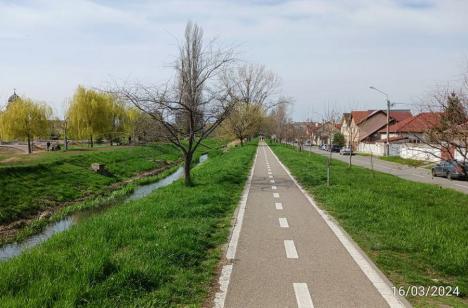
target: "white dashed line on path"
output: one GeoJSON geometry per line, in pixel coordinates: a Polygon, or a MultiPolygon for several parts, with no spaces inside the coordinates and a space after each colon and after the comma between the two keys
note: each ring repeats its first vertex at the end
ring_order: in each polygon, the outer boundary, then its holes
{"type": "Polygon", "coordinates": [[[275,203],[275,206],[277,210],[283,210],[283,206],[282,203],[277,203],[279,202],[275,203]]]}
{"type": "Polygon", "coordinates": [[[276,182],[272,179],[271,178],[270,183],[274,184],[272,183],[274,183],[276,182]]]}
{"type": "Polygon", "coordinates": [[[298,259],[298,256],[296,248],[293,240],[284,240],[284,244],[287,258],[290,259],[298,259]]]}
{"type": "Polygon", "coordinates": [[[273,197],[275,198],[279,198],[279,196],[280,198],[279,193],[273,193],[273,197]]]}
{"type": "Polygon", "coordinates": [[[279,218],[279,224],[281,228],[289,228],[289,224],[288,223],[287,218],[279,218]]]}
{"type": "Polygon", "coordinates": [[[298,308],[312,308],[314,307],[313,302],[306,283],[293,283],[293,286],[297,302],[298,308]]]}
{"type": "Polygon", "coordinates": [[[277,186],[272,186],[272,190],[277,190],[277,186]]]}

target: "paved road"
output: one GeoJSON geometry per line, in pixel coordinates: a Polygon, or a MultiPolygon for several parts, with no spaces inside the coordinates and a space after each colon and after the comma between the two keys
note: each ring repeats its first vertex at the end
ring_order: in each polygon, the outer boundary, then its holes
{"type": "Polygon", "coordinates": [[[0,148],[6,148],[15,149],[23,152],[26,153],[28,152],[28,146],[26,145],[13,144],[5,145],[0,144],[0,148]]]}
{"type": "MultiPolygon", "coordinates": [[[[452,189],[468,194],[468,181],[449,180],[445,178],[437,177],[433,178],[429,169],[421,168],[416,168],[396,163],[384,161],[374,157],[373,162],[374,166],[374,170],[392,174],[408,180],[425,183],[433,184],[452,189]]],[[[352,159],[352,163],[359,166],[365,167],[370,169],[371,167],[370,157],[364,156],[354,155],[352,159]]],[[[303,149],[323,155],[328,156],[329,152],[320,150],[316,147],[305,146],[303,149]]],[[[349,156],[343,156],[333,152],[333,159],[341,160],[347,163],[349,160],[349,156]]]]}
{"type": "Polygon", "coordinates": [[[227,253],[227,263],[223,268],[220,280],[222,292],[218,293],[215,307],[310,307],[401,307],[409,305],[405,300],[394,296],[389,282],[375,267],[334,221],[316,207],[312,200],[308,198],[267,146],[262,144],[259,148],[251,179],[247,187],[247,192],[241,205],[227,253]]]}

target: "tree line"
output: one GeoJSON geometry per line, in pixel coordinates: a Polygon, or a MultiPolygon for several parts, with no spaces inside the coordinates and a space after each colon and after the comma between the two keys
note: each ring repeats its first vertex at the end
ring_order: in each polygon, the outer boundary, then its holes
{"type": "Polygon", "coordinates": [[[17,97],[8,102],[4,109],[0,113],[0,140],[6,141],[21,140],[27,141],[29,154],[32,152],[32,141],[39,138],[50,139],[64,138],[66,147],[68,138],[83,140],[88,140],[89,146],[93,147],[96,139],[104,138],[109,141],[111,145],[115,142],[122,142],[124,137],[130,139],[134,135],[138,125],[143,116],[136,108],[129,106],[115,96],[104,92],[86,88],[79,86],[67,107],[64,120],[60,120],[53,115],[52,109],[48,104],[35,101],[29,98],[17,97]]]}
{"type": "Polygon", "coordinates": [[[174,77],[161,84],[124,84],[101,90],[89,89],[79,86],[69,103],[63,120],[54,120],[51,109],[47,104],[36,102],[26,98],[18,98],[8,104],[0,114],[0,140],[28,140],[29,145],[33,139],[50,137],[52,129],[57,130],[57,122],[66,146],[68,139],[86,139],[91,147],[97,140],[104,138],[112,144],[114,141],[121,142],[126,137],[129,143],[135,138],[151,141],[158,140],[172,143],[180,150],[184,159],[185,185],[192,185],[191,172],[193,155],[207,137],[215,134],[239,139],[241,144],[256,135],[267,132],[267,127],[271,126],[273,109],[286,103],[287,99],[279,97],[279,77],[262,65],[241,63],[235,56],[235,50],[221,47],[213,40],[205,41],[202,28],[190,22],[186,26],[183,38],[178,47],[179,53],[173,64],[174,77]]]}

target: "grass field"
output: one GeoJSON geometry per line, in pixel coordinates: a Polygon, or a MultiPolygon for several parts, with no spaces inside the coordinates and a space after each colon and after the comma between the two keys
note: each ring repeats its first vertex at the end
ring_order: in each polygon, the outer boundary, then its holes
{"type": "Polygon", "coordinates": [[[220,245],[226,242],[232,214],[238,201],[257,146],[249,145],[222,154],[214,155],[205,163],[194,169],[194,187],[185,187],[181,181],[156,191],[145,199],[110,208],[103,213],[90,218],[66,231],[53,237],[45,243],[7,262],[0,263],[0,305],[7,307],[79,306],[83,305],[106,307],[148,306],[152,307],[201,306],[206,296],[220,257],[220,245]]]}
{"type": "Polygon", "coordinates": [[[402,157],[396,156],[381,156],[383,157],[379,157],[379,159],[391,162],[402,164],[414,167],[419,167],[424,165],[431,164],[430,162],[418,160],[401,158],[402,157]]]}
{"type": "Polygon", "coordinates": [[[468,305],[467,295],[468,291],[468,195],[448,189],[442,189],[436,186],[408,181],[391,175],[375,172],[374,177],[370,170],[358,167],[348,168],[346,163],[334,160],[331,172],[331,187],[326,187],[326,157],[311,153],[299,152],[290,147],[282,145],[271,145],[273,150],[299,181],[314,197],[320,205],[339,221],[341,225],[377,264],[396,286],[422,285],[427,286],[439,285],[458,286],[460,291],[464,294],[462,298],[456,297],[413,297],[408,299],[414,304],[423,307],[433,304],[444,304],[464,306],[468,305]]]}

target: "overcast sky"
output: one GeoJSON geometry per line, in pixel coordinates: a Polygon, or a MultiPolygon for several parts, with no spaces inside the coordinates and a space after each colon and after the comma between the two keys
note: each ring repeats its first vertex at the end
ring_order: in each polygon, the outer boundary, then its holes
{"type": "MultiPolygon", "coordinates": [[[[64,101],[72,95],[78,84],[88,86],[103,87],[116,80],[136,80],[146,83],[158,83],[172,74],[168,67],[176,55],[177,39],[181,39],[186,21],[191,20],[204,28],[206,38],[216,37],[226,46],[237,46],[241,58],[248,62],[264,64],[279,75],[282,81],[282,93],[295,99],[293,114],[294,120],[303,120],[308,117],[318,118],[329,108],[342,112],[354,109],[385,108],[384,97],[368,89],[373,85],[389,93],[391,99],[398,102],[415,104],[437,85],[456,84],[468,67],[468,0],[290,0],[233,0],[183,0],[179,1],[111,0],[88,1],[84,0],[20,0],[16,1],[0,0],[0,106],[4,103],[15,87],[19,94],[50,103],[58,115],[63,114],[64,101]]],[[[397,105],[402,108],[411,106],[397,105]]]]}

